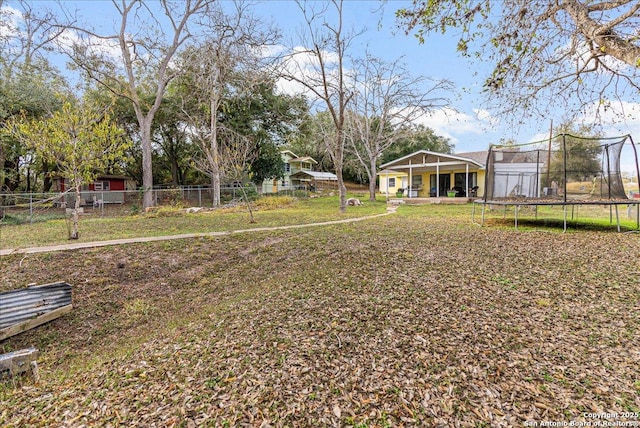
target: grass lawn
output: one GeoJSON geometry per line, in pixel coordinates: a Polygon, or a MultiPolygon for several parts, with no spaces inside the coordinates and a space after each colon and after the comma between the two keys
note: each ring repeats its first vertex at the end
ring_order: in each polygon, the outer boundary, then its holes
{"type": "MultiPolygon", "coordinates": [[[[623,413],[640,412],[640,259],[639,234],[616,234],[612,229],[554,233],[533,230],[517,232],[511,227],[479,227],[470,223],[471,206],[400,206],[397,213],[367,221],[305,229],[253,233],[1,258],[0,289],[64,280],[73,285],[74,311],[59,319],[0,343],[0,353],[34,345],[41,350],[39,383],[27,378],[0,382],[0,426],[170,426],[524,426],[525,421],[592,421],[584,413],[623,413]]],[[[275,221],[290,221],[288,216],[315,219],[298,206],[271,211],[275,221]]],[[[245,228],[250,225],[239,221],[232,228],[245,228]]],[[[626,420],[612,415],[610,422],[626,420]]]]}
{"type": "MultiPolygon", "coordinates": [[[[613,230],[617,229],[617,222],[620,222],[621,231],[638,230],[638,216],[637,211],[640,207],[639,205],[619,205],[616,213],[616,206],[596,205],[574,205],[566,207],[566,216],[568,229],[581,231],[586,229],[613,230]]],[[[551,230],[545,228],[562,228],[565,216],[565,208],[561,206],[541,206],[519,206],[518,211],[518,226],[526,230],[538,229],[551,230]]],[[[485,211],[485,225],[514,226],[515,211],[516,207],[512,205],[508,206],[488,205],[485,211]]],[[[475,208],[475,220],[480,223],[482,206],[478,203],[475,208]]]]}
{"type": "MultiPolygon", "coordinates": [[[[377,214],[385,212],[386,205],[383,199],[375,202],[364,201],[362,206],[348,208],[346,213],[340,213],[337,207],[339,202],[337,197],[327,197],[304,200],[295,200],[289,197],[266,197],[254,204],[256,222],[252,224],[245,205],[187,214],[184,210],[173,208],[161,208],[158,212],[140,215],[99,216],[99,210],[91,211],[80,219],[80,239],[73,242],[86,242],[146,236],[155,236],[233,230],[329,221],[377,214]],[[286,206],[286,211],[281,210],[286,206]]],[[[42,246],[68,243],[67,221],[63,218],[30,224],[8,225],[0,226],[0,249],[42,246]]]]}

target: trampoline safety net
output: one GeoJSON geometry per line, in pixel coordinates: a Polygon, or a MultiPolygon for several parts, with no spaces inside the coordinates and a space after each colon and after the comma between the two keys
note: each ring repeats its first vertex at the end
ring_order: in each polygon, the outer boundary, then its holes
{"type": "Polygon", "coordinates": [[[632,157],[635,159],[625,159],[625,163],[631,162],[635,169],[635,176],[639,177],[637,152],[633,141],[629,135],[611,138],[585,138],[563,133],[545,141],[521,145],[501,146],[491,146],[488,152],[484,200],[504,201],[538,199],[567,202],[595,202],[627,199],[621,168],[621,156],[632,157]]]}

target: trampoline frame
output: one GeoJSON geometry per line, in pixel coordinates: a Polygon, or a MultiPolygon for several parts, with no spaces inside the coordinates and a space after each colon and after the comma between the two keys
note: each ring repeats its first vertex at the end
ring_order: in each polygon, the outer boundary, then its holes
{"type": "MultiPolygon", "coordinates": [[[[604,206],[615,207],[615,211],[617,231],[621,232],[620,220],[618,207],[621,205],[636,206],[636,229],[633,231],[640,231],[640,200],[631,199],[623,200],[593,201],[574,201],[570,202],[558,201],[545,201],[544,199],[524,201],[490,200],[478,199],[473,201],[472,210],[472,222],[479,226],[484,226],[486,205],[491,205],[504,206],[506,211],[507,207],[514,206],[514,225],[516,230],[518,230],[518,212],[520,207],[525,206],[562,206],[563,208],[563,233],[567,231],[567,207],[572,205],[572,209],[576,206],[597,205],[604,206]],[[476,204],[482,205],[481,223],[476,222],[475,217],[476,204]]],[[[610,210],[610,222],[612,222],[612,214],[610,210]]],[[[536,210],[536,220],[537,218],[537,208],[536,210]]]]}
{"type": "MultiPolygon", "coordinates": [[[[640,168],[637,149],[631,135],[609,138],[590,138],[576,137],[569,134],[561,134],[549,139],[549,159],[550,159],[552,139],[562,138],[563,166],[564,179],[562,181],[562,199],[550,199],[542,197],[530,197],[522,200],[518,199],[488,199],[486,191],[489,187],[490,174],[485,174],[485,198],[473,200],[472,222],[480,226],[484,226],[486,205],[505,206],[505,216],[507,207],[514,206],[514,219],[515,229],[518,230],[518,212],[521,206],[536,206],[536,220],[537,218],[537,206],[563,206],[563,234],[567,229],[567,207],[571,206],[572,210],[577,206],[597,205],[610,207],[610,223],[613,223],[613,218],[612,208],[615,207],[617,231],[621,232],[619,213],[619,205],[626,205],[630,208],[636,205],[636,228],[635,232],[640,231],[640,199],[632,198],[633,199],[621,198],[619,194],[617,199],[612,198],[611,192],[609,187],[609,199],[572,199],[567,197],[567,156],[566,137],[600,140],[622,139],[622,144],[629,143],[632,149],[635,160],[636,177],[640,178],[640,168]],[[476,204],[482,204],[481,223],[477,223],[475,219],[476,204]]],[[[492,145],[488,151],[486,164],[488,167],[494,147],[502,147],[492,145]]],[[[544,172],[536,170],[536,178],[544,172]]],[[[531,143],[520,146],[529,146],[537,143],[531,143]]],[[[637,189],[640,193],[640,181],[637,189]]],[[[538,180],[536,186],[540,185],[538,180]]]]}

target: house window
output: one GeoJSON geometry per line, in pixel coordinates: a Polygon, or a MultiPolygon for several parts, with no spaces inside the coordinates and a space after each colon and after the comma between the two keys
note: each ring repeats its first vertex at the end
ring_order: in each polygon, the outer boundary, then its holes
{"type": "MultiPolygon", "coordinates": [[[[467,180],[467,173],[454,173],[454,180],[455,186],[464,189],[466,188],[467,180]]],[[[477,172],[469,172],[468,177],[468,183],[469,189],[477,185],[477,172]]]]}
{"type": "Polygon", "coordinates": [[[285,167],[284,168],[286,174],[287,172],[287,174],[291,172],[291,165],[289,163],[285,163],[285,167]]]}
{"type": "Polygon", "coordinates": [[[287,187],[287,183],[286,180],[283,179],[281,182],[281,186],[283,187],[287,187]]]}
{"type": "Polygon", "coordinates": [[[110,182],[108,181],[98,181],[94,182],[94,190],[97,191],[109,191],[110,189],[110,182]]]}
{"type": "Polygon", "coordinates": [[[388,188],[391,188],[396,187],[396,179],[394,178],[388,178],[388,188]]]}
{"type": "Polygon", "coordinates": [[[422,177],[421,175],[417,175],[412,177],[412,187],[414,188],[421,187],[422,185],[422,177]]]}

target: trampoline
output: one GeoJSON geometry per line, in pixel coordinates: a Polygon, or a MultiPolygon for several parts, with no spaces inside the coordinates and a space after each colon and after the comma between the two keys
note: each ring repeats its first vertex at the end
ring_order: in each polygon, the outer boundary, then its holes
{"type": "Polygon", "coordinates": [[[519,145],[491,145],[487,155],[484,196],[473,201],[472,222],[483,226],[485,222],[485,208],[503,207],[505,211],[510,207],[514,207],[514,225],[518,229],[518,214],[522,207],[533,207],[538,220],[538,206],[563,207],[563,232],[567,230],[568,207],[573,213],[581,206],[609,206],[610,223],[613,223],[613,214],[615,210],[617,230],[621,232],[619,209],[620,205],[627,205],[630,214],[634,207],[636,228],[640,231],[640,193],[638,156],[636,147],[630,135],[606,138],[588,138],[565,134],[560,134],[547,140],[519,145]],[[635,175],[635,183],[623,177],[622,164],[635,175]],[[476,205],[482,205],[481,223],[476,222],[476,205]]]}

